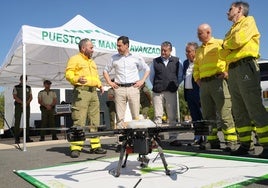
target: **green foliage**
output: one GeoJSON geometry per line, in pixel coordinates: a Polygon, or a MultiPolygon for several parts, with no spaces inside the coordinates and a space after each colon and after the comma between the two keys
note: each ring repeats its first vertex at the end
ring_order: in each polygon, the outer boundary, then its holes
{"type": "Polygon", "coordinates": [[[150,120],[154,120],[154,111],[153,106],[150,106],[149,110],[148,111],[148,116],[150,120]]]}
{"type": "MultiPolygon", "coordinates": [[[[184,121],[184,117],[187,116],[189,116],[190,112],[189,114],[189,110],[187,104],[187,103],[184,99],[184,93],[183,86],[180,86],[178,90],[179,94],[179,99],[180,115],[181,121],[184,121]]],[[[154,111],[153,106],[151,106],[148,111],[148,113],[149,119],[153,120],[154,118],[154,111]]]]}
{"type": "Polygon", "coordinates": [[[189,114],[189,109],[187,103],[184,98],[184,92],[183,85],[181,85],[178,90],[179,94],[179,99],[180,115],[181,121],[184,121],[184,117],[189,115],[190,113],[189,114]]]}

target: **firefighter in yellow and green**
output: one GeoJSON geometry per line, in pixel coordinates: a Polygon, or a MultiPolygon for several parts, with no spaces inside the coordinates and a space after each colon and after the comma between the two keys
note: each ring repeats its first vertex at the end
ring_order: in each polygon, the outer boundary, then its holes
{"type": "MultiPolygon", "coordinates": [[[[96,89],[99,88],[101,93],[105,92],[104,91],[98,74],[98,70],[96,65],[92,58],[93,50],[93,44],[89,39],[85,38],[80,41],[78,45],[79,49],[79,53],[71,57],[70,58],[67,65],[65,75],[66,79],[74,86],[73,92],[72,113],[72,117],[74,126],[89,126],[90,132],[96,132],[100,123],[100,105],[99,100],[96,89]]],[[[90,153],[101,154],[105,154],[107,151],[102,148],[99,137],[89,139],[91,147],[90,153]]],[[[71,156],[73,158],[79,157],[81,151],[84,143],[84,141],[77,141],[73,142],[70,142],[71,156]]]]}
{"type": "Polygon", "coordinates": [[[228,20],[234,23],[225,36],[222,47],[223,47],[220,54],[222,58],[228,63],[229,87],[233,105],[233,113],[240,142],[240,148],[230,153],[237,156],[244,155],[248,155],[248,151],[251,151],[252,141],[252,131],[254,131],[252,124],[255,126],[259,144],[263,146],[263,150],[259,157],[268,159],[268,114],[262,103],[261,95],[260,76],[260,69],[257,60],[260,56],[259,52],[260,40],[260,34],[253,16],[248,16],[249,10],[249,4],[241,1],[232,3],[227,13],[228,20]]]}
{"type": "Polygon", "coordinates": [[[228,89],[227,80],[228,75],[226,68],[226,62],[219,59],[219,53],[222,44],[222,40],[212,37],[212,30],[210,26],[206,24],[202,24],[198,27],[197,34],[199,39],[202,44],[196,51],[196,54],[194,62],[194,70],[193,75],[195,80],[200,87],[200,98],[202,110],[202,115],[205,120],[209,120],[213,126],[211,134],[207,136],[207,143],[199,147],[202,149],[220,149],[220,143],[219,139],[217,135],[218,131],[216,120],[219,120],[226,144],[225,151],[231,151],[237,149],[237,136],[234,122],[231,109],[232,105],[231,101],[231,97],[228,89]]]}

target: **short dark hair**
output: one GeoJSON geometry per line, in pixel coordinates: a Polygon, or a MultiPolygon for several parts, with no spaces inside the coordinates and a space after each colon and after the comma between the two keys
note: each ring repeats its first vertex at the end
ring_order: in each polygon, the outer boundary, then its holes
{"type": "MultiPolygon", "coordinates": [[[[21,81],[23,79],[23,75],[21,75],[20,78],[21,81]]],[[[26,76],[26,81],[27,79],[27,74],[26,76]]]]}
{"type": "Polygon", "coordinates": [[[117,43],[119,40],[122,40],[122,42],[124,45],[128,44],[129,46],[129,38],[126,36],[121,36],[117,39],[117,43]]]}
{"type": "Polygon", "coordinates": [[[85,44],[86,43],[91,40],[87,38],[83,38],[85,39],[81,39],[78,45],[79,49],[80,52],[82,48],[85,44]]]}
{"type": "Polygon", "coordinates": [[[161,47],[165,46],[169,46],[172,51],[172,43],[168,41],[164,41],[163,43],[162,41],[161,47]]]}
{"type": "Polygon", "coordinates": [[[49,80],[44,80],[43,84],[46,84],[51,85],[53,83],[49,80]]]}

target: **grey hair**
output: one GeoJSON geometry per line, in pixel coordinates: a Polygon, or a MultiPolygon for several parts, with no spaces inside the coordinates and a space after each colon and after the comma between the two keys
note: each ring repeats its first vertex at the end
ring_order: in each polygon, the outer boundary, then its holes
{"type": "Polygon", "coordinates": [[[232,6],[239,7],[239,6],[243,7],[243,14],[246,18],[248,16],[249,12],[249,4],[246,2],[241,1],[237,1],[231,4],[234,5],[232,6]]]}
{"type": "Polygon", "coordinates": [[[189,42],[186,44],[186,48],[188,46],[193,46],[195,49],[195,51],[198,47],[198,43],[196,42],[189,42]]]}

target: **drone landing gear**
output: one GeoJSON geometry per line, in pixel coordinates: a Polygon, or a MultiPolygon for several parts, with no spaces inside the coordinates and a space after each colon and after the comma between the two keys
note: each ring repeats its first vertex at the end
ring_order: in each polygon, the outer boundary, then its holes
{"type": "MultiPolygon", "coordinates": [[[[165,127],[149,126],[141,129],[139,123],[137,126],[131,125],[130,128],[110,130],[101,132],[93,132],[85,133],[85,129],[84,131],[83,128],[75,127],[71,127],[67,132],[67,138],[68,142],[81,141],[85,140],[85,137],[95,137],[111,135],[120,134],[119,140],[123,144],[117,146],[116,152],[120,152],[117,168],[109,171],[109,173],[116,177],[119,177],[121,172],[121,168],[125,168],[128,156],[131,153],[135,153],[139,154],[138,161],[142,162],[141,163],[140,167],[145,167],[149,164],[149,160],[146,155],[152,152],[153,148],[158,148],[158,154],[160,157],[164,166],[166,175],[172,175],[170,170],[168,168],[167,162],[166,162],[159,137],[159,133],[162,132],[178,131],[181,132],[192,130],[192,127],[187,124],[186,126],[169,126],[165,127]],[[123,163],[123,161],[125,154],[125,159],[123,163]]],[[[194,130],[195,135],[201,135],[206,136],[210,134],[212,130],[212,125],[215,121],[202,120],[194,122],[194,130]]]]}
{"type": "Polygon", "coordinates": [[[140,153],[137,159],[140,163],[141,161],[140,167],[143,168],[147,167],[150,160],[146,155],[140,155],[140,153]]]}
{"type": "MultiPolygon", "coordinates": [[[[139,149],[135,148],[135,143],[134,145],[132,144],[137,142],[136,141],[130,140],[124,140],[122,144],[118,163],[117,168],[110,170],[109,173],[113,175],[115,177],[119,177],[121,173],[121,168],[125,168],[126,166],[127,160],[130,153],[137,153],[139,154],[137,159],[140,163],[141,161],[140,167],[143,168],[147,167],[150,160],[146,155],[152,152],[152,148],[157,146],[158,152],[158,154],[160,157],[164,166],[166,175],[170,175],[170,171],[168,168],[167,162],[166,162],[165,158],[158,135],[153,135],[152,138],[148,139],[149,138],[144,138],[145,140],[144,145],[138,145],[139,149]],[[136,152],[138,151],[144,151],[142,152],[136,152]],[[145,146],[149,146],[149,148],[147,147],[145,146]],[[144,149],[144,147],[146,148],[148,149],[144,149]],[[124,157],[125,154],[125,159],[124,157]]],[[[138,143],[143,142],[144,142],[144,140],[139,140],[138,143]]]]}

